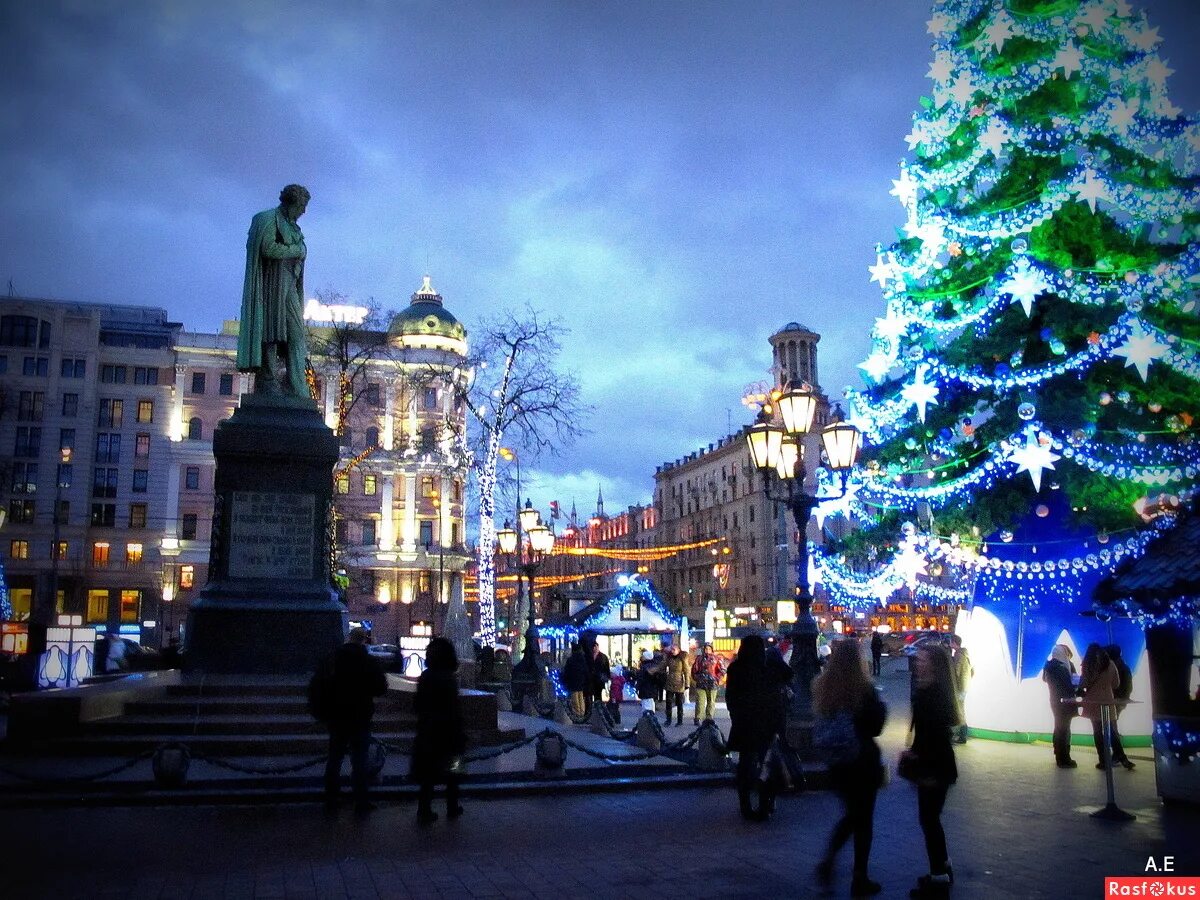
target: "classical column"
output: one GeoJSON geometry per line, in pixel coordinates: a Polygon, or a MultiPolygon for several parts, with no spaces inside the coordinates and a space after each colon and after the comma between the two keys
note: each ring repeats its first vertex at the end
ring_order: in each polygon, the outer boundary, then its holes
{"type": "Polygon", "coordinates": [[[184,431],[184,424],[183,412],[186,365],[175,365],[175,380],[169,436],[172,442],[182,442],[184,431]]]}
{"type": "Polygon", "coordinates": [[[402,541],[402,551],[407,552],[415,552],[417,536],[416,514],[417,510],[416,481],[416,473],[406,473],[403,477],[405,481],[405,505],[403,518],[402,541]]]}
{"type": "Polygon", "coordinates": [[[394,450],[395,440],[394,432],[395,426],[395,396],[391,385],[386,385],[385,408],[383,423],[382,444],[384,450],[390,451],[394,450]]]}
{"type": "Polygon", "coordinates": [[[389,474],[383,477],[380,492],[380,550],[385,551],[391,551],[395,549],[395,539],[393,506],[394,502],[394,476],[389,474]]]}

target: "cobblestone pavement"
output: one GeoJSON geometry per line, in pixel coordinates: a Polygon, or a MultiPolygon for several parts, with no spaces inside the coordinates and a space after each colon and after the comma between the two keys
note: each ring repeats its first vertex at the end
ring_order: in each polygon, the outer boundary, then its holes
{"type": "MultiPolygon", "coordinates": [[[[0,894],[6,897],[237,898],[343,897],[488,898],[815,897],[810,872],[839,808],[836,796],[818,793],[785,797],[774,820],[761,825],[740,820],[731,788],[674,791],[513,798],[471,803],[463,819],[419,828],[411,804],[384,805],[360,821],[347,808],[331,816],[314,804],[220,807],[6,810],[0,828],[4,865],[0,894]]],[[[1118,802],[1139,817],[1124,826],[1092,819],[1086,814],[1104,802],[1103,774],[1093,769],[1094,755],[1078,747],[1079,770],[1057,770],[1049,747],[974,741],[959,750],[960,782],[951,792],[944,817],[957,879],[955,898],[1100,898],[1105,874],[1141,875],[1149,855],[1174,854],[1178,874],[1200,875],[1200,810],[1162,807],[1155,796],[1149,751],[1138,751],[1136,772],[1117,772],[1118,802]]],[[[912,787],[898,781],[880,793],[871,873],[884,884],[884,897],[903,897],[925,867],[912,787]]],[[[907,725],[907,678],[897,671],[883,678],[893,707],[884,752],[894,759],[907,725]]],[[[846,896],[849,862],[848,847],[840,861],[838,895],[846,896]]]]}

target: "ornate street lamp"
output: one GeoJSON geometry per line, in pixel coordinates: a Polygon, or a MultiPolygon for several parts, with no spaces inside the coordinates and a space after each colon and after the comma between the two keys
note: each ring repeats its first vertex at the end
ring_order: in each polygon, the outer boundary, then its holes
{"type": "Polygon", "coordinates": [[[791,637],[794,690],[791,714],[801,729],[811,728],[812,710],[811,682],[817,671],[816,643],[818,628],[811,614],[812,595],[808,579],[807,525],[818,502],[844,496],[848,471],[855,463],[862,438],[857,427],[839,421],[826,426],[821,433],[826,466],[840,476],[841,493],[820,498],[807,492],[805,483],[808,472],[804,450],[804,437],[811,433],[818,402],[817,396],[808,386],[789,383],[774,401],[783,424],[775,424],[769,407],[764,407],[755,423],[746,434],[754,467],[762,473],[767,499],[786,506],[792,513],[799,536],[795,592],[797,612],[791,637]]]}
{"type": "MultiPolygon", "coordinates": [[[[514,706],[520,706],[528,690],[537,696],[543,671],[538,660],[538,649],[534,597],[534,586],[537,570],[552,551],[555,537],[552,530],[543,524],[538,513],[528,499],[525,507],[519,511],[515,531],[507,520],[497,534],[497,545],[500,552],[505,555],[510,568],[518,568],[524,578],[529,599],[528,621],[522,658],[513,668],[512,689],[514,706]]],[[[520,581],[518,581],[518,597],[520,592],[520,581]]]]}

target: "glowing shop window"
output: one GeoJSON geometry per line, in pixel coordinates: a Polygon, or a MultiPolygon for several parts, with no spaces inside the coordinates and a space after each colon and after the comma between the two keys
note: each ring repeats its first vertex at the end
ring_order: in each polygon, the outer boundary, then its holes
{"type": "Polygon", "coordinates": [[[87,622],[107,622],[108,602],[109,595],[107,590],[92,589],[88,591],[87,602],[87,622]]]}
{"type": "Polygon", "coordinates": [[[135,623],[139,621],[139,609],[141,593],[139,590],[133,590],[127,589],[121,591],[120,598],[120,619],[122,623],[131,622],[135,623]]]}
{"type": "Polygon", "coordinates": [[[194,586],[194,565],[182,565],[180,572],[180,588],[183,590],[191,590],[194,586]]]}

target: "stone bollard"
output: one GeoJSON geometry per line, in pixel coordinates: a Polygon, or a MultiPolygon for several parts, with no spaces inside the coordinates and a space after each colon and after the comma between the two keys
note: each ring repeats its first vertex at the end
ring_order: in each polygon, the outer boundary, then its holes
{"type": "Polygon", "coordinates": [[[609,727],[605,720],[605,715],[601,705],[595,702],[592,707],[588,723],[590,731],[595,734],[606,737],[610,735],[609,727]]]}
{"type": "Polygon", "coordinates": [[[162,788],[172,789],[182,787],[186,782],[187,773],[190,763],[190,754],[185,746],[178,744],[162,746],[154,752],[152,759],[152,770],[156,784],[162,788]]]}
{"type": "Polygon", "coordinates": [[[662,743],[654,726],[653,718],[655,714],[650,712],[645,712],[635,725],[635,742],[637,746],[645,750],[656,753],[661,752],[662,748],[662,743]]]}
{"type": "Polygon", "coordinates": [[[500,712],[511,712],[513,709],[510,696],[506,690],[500,690],[495,693],[497,704],[497,710],[500,712]]]}
{"type": "Polygon", "coordinates": [[[567,746],[561,735],[551,732],[540,734],[535,744],[535,759],[534,774],[544,777],[564,777],[567,746]]]}
{"type": "Polygon", "coordinates": [[[697,745],[696,767],[704,771],[715,772],[728,770],[727,750],[720,733],[716,726],[707,723],[698,736],[697,745]]]}
{"type": "Polygon", "coordinates": [[[566,726],[572,725],[573,721],[571,719],[565,702],[561,699],[557,699],[554,704],[554,710],[552,718],[555,724],[566,726]]]}
{"type": "Polygon", "coordinates": [[[521,711],[524,715],[536,718],[540,717],[537,707],[532,697],[527,694],[523,699],[521,711]]]}

